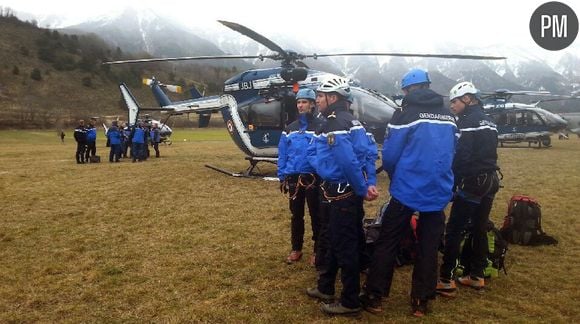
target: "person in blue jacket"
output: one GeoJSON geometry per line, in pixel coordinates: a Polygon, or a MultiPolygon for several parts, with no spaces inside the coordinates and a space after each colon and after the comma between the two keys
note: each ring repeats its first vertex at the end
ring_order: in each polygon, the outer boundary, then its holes
{"type": "Polygon", "coordinates": [[[459,139],[453,164],[453,168],[457,189],[445,231],[445,240],[442,263],[436,291],[443,296],[453,297],[456,293],[456,288],[453,275],[459,256],[460,244],[467,225],[471,221],[471,230],[473,241],[471,262],[468,266],[470,271],[458,279],[459,283],[477,289],[484,288],[484,270],[487,265],[488,244],[487,235],[489,216],[493,203],[494,197],[499,188],[499,179],[497,175],[497,150],[498,136],[496,124],[484,113],[479,97],[479,92],[471,82],[461,82],[451,89],[449,98],[451,110],[457,117],[457,124],[461,135],[459,139]]]}
{"type": "Polygon", "coordinates": [[[91,118],[89,122],[89,124],[86,129],[86,142],[87,148],[85,152],[86,156],[85,155],[85,159],[87,162],[91,160],[88,158],[96,155],[96,144],[97,130],[95,125],[96,121],[96,119],[95,118],[91,118]]]}
{"type": "Polygon", "coordinates": [[[160,156],[159,148],[159,144],[161,140],[159,128],[157,123],[153,123],[150,132],[150,138],[152,146],[154,148],[156,157],[157,158],[161,157],[160,156]]]}
{"type": "Polygon", "coordinates": [[[298,119],[287,126],[280,139],[278,149],[278,175],[283,187],[283,191],[289,195],[289,207],[292,214],[291,223],[291,241],[292,249],[286,261],[290,264],[298,261],[302,258],[303,239],[305,230],[304,225],[305,202],[307,203],[311,221],[312,237],[314,244],[314,252],[310,259],[310,264],[314,265],[319,225],[318,215],[319,199],[319,178],[314,167],[310,164],[307,158],[307,149],[314,135],[315,131],[320,126],[320,120],[313,115],[316,96],[314,90],[305,88],[299,90],[296,95],[298,114],[298,119]]]}
{"type": "Polygon", "coordinates": [[[443,97],[430,89],[430,80],[427,72],[420,69],[413,69],[403,76],[401,85],[404,95],[401,111],[390,121],[382,152],[382,164],[390,179],[390,190],[391,198],[385,211],[378,239],[375,243],[375,247],[361,302],[366,310],[373,313],[381,312],[381,298],[389,295],[398,248],[403,235],[407,232],[413,212],[418,211],[420,215],[417,227],[418,249],[412,276],[411,300],[412,314],[419,317],[426,313],[428,301],[436,296],[437,274],[437,256],[439,244],[444,228],[444,209],[452,197],[452,190],[454,181],[452,166],[456,143],[457,129],[453,115],[443,104],[443,97]]]}
{"type": "Polygon", "coordinates": [[[110,147],[109,162],[119,162],[121,155],[121,133],[118,127],[117,121],[113,121],[111,126],[108,130],[106,135],[110,143],[110,147]]]}
{"type": "Polygon", "coordinates": [[[364,216],[363,199],[372,200],[377,198],[375,162],[377,158],[377,151],[374,139],[347,109],[347,99],[351,90],[346,79],[338,77],[330,77],[319,84],[316,102],[320,112],[326,117],[326,121],[321,127],[312,144],[315,148],[315,152],[312,156],[316,170],[323,181],[321,187],[323,202],[327,204],[328,217],[325,234],[318,237],[322,240],[328,240],[328,248],[325,253],[316,258],[324,258],[324,265],[320,270],[316,288],[307,288],[307,295],[327,302],[334,299],[336,275],[341,270],[342,293],[338,302],[328,304],[323,302],[321,309],[324,313],[335,315],[353,315],[360,311],[359,293],[360,289],[360,270],[359,257],[362,241],[362,220],[364,216]]]}
{"type": "Polygon", "coordinates": [[[132,131],[131,138],[132,146],[131,150],[132,154],[132,162],[136,162],[136,160],[141,161],[145,160],[145,146],[146,140],[144,123],[140,121],[139,125],[135,125],[132,131]]]}

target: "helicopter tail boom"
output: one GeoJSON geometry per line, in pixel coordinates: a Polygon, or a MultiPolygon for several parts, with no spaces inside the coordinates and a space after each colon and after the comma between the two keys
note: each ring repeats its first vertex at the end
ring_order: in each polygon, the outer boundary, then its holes
{"type": "Polygon", "coordinates": [[[129,125],[136,125],[137,119],[139,113],[140,107],[136,100],[128,88],[125,83],[121,83],[119,86],[121,93],[126,104],[128,109],[128,121],[129,125]]]}

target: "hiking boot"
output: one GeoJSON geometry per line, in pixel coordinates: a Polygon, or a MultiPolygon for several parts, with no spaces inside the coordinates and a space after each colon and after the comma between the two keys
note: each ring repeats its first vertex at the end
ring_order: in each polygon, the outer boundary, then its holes
{"type": "Polygon", "coordinates": [[[293,250],[289,255],[286,260],[287,265],[288,264],[291,264],[300,260],[302,256],[302,252],[300,251],[293,250]]]}
{"type": "Polygon", "coordinates": [[[315,266],[316,262],[316,255],[315,253],[311,255],[309,259],[309,263],[311,266],[315,266]]]}
{"type": "Polygon", "coordinates": [[[322,302],[329,303],[334,301],[334,295],[325,294],[319,291],[318,288],[307,288],[306,293],[309,297],[315,298],[321,300],[322,302]]]}
{"type": "Polygon", "coordinates": [[[335,302],[337,303],[327,304],[322,304],[321,307],[321,311],[329,315],[334,315],[353,316],[357,316],[360,312],[361,308],[359,307],[353,308],[349,308],[344,306],[339,302],[335,302]]]}
{"type": "Polygon", "coordinates": [[[436,292],[436,293],[442,296],[447,297],[455,297],[457,293],[457,288],[455,282],[451,280],[447,279],[440,279],[437,281],[436,292]]]}
{"type": "Polygon", "coordinates": [[[473,276],[467,275],[469,276],[465,276],[458,278],[458,281],[461,285],[468,286],[477,290],[483,289],[485,285],[485,283],[484,278],[480,277],[473,276]]]}
{"type": "Polygon", "coordinates": [[[411,301],[412,315],[416,317],[423,317],[428,311],[427,307],[428,303],[428,300],[424,299],[414,298],[412,296],[411,301]]]}
{"type": "Polygon", "coordinates": [[[359,297],[362,307],[364,310],[372,314],[377,314],[382,312],[383,311],[381,303],[381,298],[366,293],[362,293],[359,297]]]}

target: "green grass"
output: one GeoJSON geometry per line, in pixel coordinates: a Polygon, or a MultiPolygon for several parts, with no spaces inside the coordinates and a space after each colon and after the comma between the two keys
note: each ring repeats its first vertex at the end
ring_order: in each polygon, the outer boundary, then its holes
{"type": "MultiPolygon", "coordinates": [[[[316,274],[305,262],[290,266],[282,263],[290,249],[287,201],[278,192],[278,183],[228,177],[205,168],[207,163],[235,171],[245,170],[247,163],[224,129],[179,130],[173,136],[174,145],[161,147],[162,158],[139,163],[108,164],[102,132],[97,147],[104,164],[77,165],[74,160],[75,146],[70,129],[63,145],[54,131],[0,131],[0,194],[2,210],[0,214],[0,322],[217,322],[348,322],[348,319],[331,319],[320,313],[317,303],[305,296],[304,289],[314,285],[316,274]]],[[[506,211],[508,198],[513,194],[525,193],[536,197],[542,205],[544,229],[560,241],[560,245],[536,247],[510,246],[507,258],[508,275],[491,280],[483,293],[462,289],[457,300],[436,300],[427,320],[438,322],[578,322],[580,241],[579,233],[580,139],[574,138],[568,141],[555,141],[551,149],[500,149],[500,161],[505,178],[504,187],[497,196],[491,218],[499,225],[506,211]]],[[[390,298],[385,303],[386,312],[378,317],[364,313],[361,320],[371,322],[405,322],[411,320],[407,303],[410,284],[410,267],[397,269],[390,298]]],[[[380,201],[367,205],[367,213],[372,215],[386,198],[387,178],[381,174],[379,181],[382,195],[380,201]]],[[[274,172],[274,167],[266,166],[262,170],[274,172]]],[[[311,242],[306,242],[305,251],[312,249],[311,242]]]]}

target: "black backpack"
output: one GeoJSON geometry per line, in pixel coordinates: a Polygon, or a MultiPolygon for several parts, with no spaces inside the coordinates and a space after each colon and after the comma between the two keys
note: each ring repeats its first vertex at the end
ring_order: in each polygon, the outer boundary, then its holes
{"type": "MultiPolygon", "coordinates": [[[[484,275],[486,278],[497,277],[502,269],[506,275],[507,271],[505,267],[505,258],[508,248],[508,242],[503,237],[499,230],[495,226],[493,222],[488,221],[487,233],[488,239],[488,248],[487,265],[484,269],[484,275]]],[[[454,271],[454,276],[459,277],[470,273],[470,267],[472,254],[473,240],[470,228],[468,227],[464,233],[464,238],[461,244],[459,261],[457,266],[454,271]]]]}
{"type": "Polygon", "coordinates": [[[532,245],[557,244],[557,240],[549,236],[543,231],[542,226],[541,207],[537,200],[531,197],[523,195],[513,195],[508,204],[508,212],[504,219],[504,223],[501,229],[502,234],[510,243],[524,245],[532,245]]]}
{"type": "MultiPolygon", "coordinates": [[[[401,266],[414,263],[417,251],[417,238],[416,231],[418,218],[417,215],[413,215],[411,219],[410,224],[400,243],[399,250],[396,259],[396,265],[401,266]]],[[[374,244],[380,236],[380,229],[382,225],[382,221],[388,205],[388,201],[381,206],[382,207],[378,210],[376,218],[364,219],[363,224],[365,235],[365,250],[368,256],[372,256],[374,249],[374,244]]]]}

